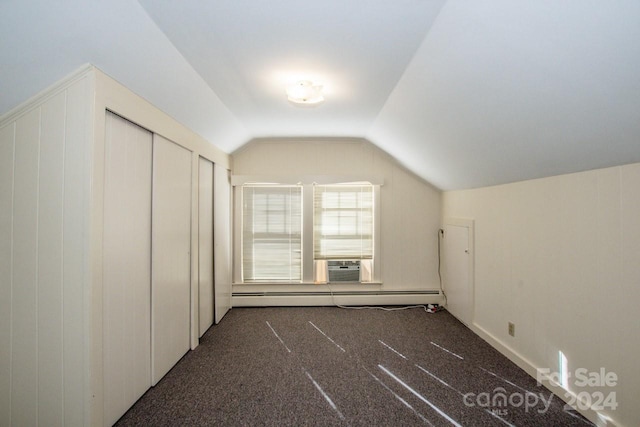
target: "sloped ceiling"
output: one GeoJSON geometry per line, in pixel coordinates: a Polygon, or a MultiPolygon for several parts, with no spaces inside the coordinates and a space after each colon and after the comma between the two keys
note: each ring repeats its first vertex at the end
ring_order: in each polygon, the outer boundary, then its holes
{"type": "Polygon", "coordinates": [[[633,0],[604,1],[564,0],[424,0],[320,1],[200,0],[20,1],[0,1],[0,115],[89,61],[222,149],[230,153],[254,137],[331,136],[366,137],[417,174],[443,190],[477,187],[640,161],[640,2],[633,0]],[[312,78],[325,85],[326,102],[314,108],[296,108],[285,99],[284,86],[302,78],[312,78]]]}
{"type": "Polygon", "coordinates": [[[243,125],[230,111],[196,71],[190,65],[135,0],[56,0],[1,0],[0,5],[0,115],[68,75],[86,63],[91,63],[225,151],[230,151],[251,138],[243,125]]]}
{"type": "Polygon", "coordinates": [[[552,1],[470,0],[447,2],[368,134],[371,140],[429,181],[444,190],[485,186],[640,161],[640,1],[552,1]]]}

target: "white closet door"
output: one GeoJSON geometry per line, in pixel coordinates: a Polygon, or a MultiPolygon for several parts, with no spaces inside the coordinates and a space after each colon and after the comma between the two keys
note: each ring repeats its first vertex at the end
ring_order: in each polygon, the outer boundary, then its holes
{"type": "Polygon", "coordinates": [[[152,134],[114,114],[106,112],[105,156],[103,292],[103,329],[104,397],[105,425],[111,425],[126,412],[151,385],[150,348],[151,254],[151,224],[152,134]]]}
{"type": "Polygon", "coordinates": [[[154,134],[153,155],[152,266],[152,328],[152,384],[156,384],[190,348],[190,259],[191,237],[191,152],[160,136],[154,134]]]}
{"type": "Polygon", "coordinates": [[[473,291],[471,279],[472,275],[470,268],[472,260],[470,239],[472,231],[469,226],[445,224],[444,229],[443,248],[444,268],[443,275],[445,291],[446,292],[447,310],[459,320],[467,325],[471,324],[473,320],[473,291]]]}
{"type": "Polygon", "coordinates": [[[229,171],[215,163],[214,166],[214,251],[215,299],[215,321],[217,325],[231,307],[231,295],[232,289],[231,276],[231,232],[232,228],[231,221],[231,187],[229,171]]]}
{"type": "Polygon", "coordinates": [[[213,278],[213,163],[203,158],[199,158],[199,177],[198,214],[199,232],[198,236],[199,256],[198,264],[199,302],[199,336],[202,336],[207,329],[212,325],[214,312],[213,278]]]}

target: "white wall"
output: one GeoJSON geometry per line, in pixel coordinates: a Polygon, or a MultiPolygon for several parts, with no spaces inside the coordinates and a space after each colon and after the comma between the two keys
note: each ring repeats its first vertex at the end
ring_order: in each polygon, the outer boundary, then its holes
{"type": "Polygon", "coordinates": [[[88,323],[86,312],[88,273],[87,268],[88,231],[89,143],[92,123],[91,108],[92,77],[84,74],[56,87],[0,120],[0,425],[81,425],[85,423],[88,398],[88,368],[87,337],[88,323]]]}
{"type": "MultiPolygon", "coordinates": [[[[440,192],[402,167],[388,155],[365,140],[359,139],[267,139],[254,141],[232,154],[234,175],[291,176],[329,175],[334,176],[362,176],[373,175],[382,176],[384,183],[380,190],[381,253],[376,255],[381,264],[382,291],[414,290],[418,291],[439,289],[437,270],[437,234],[440,224],[441,196],[440,192]]],[[[234,293],[245,289],[267,288],[263,286],[235,285],[234,293]]],[[[291,284],[284,288],[269,286],[270,290],[293,289],[291,284]]],[[[370,285],[356,285],[363,289],[370,285]]]]}
{"type": "Polygon", "coordinates": [[[553,373],[558,370],[558,352],[562,351],[567,359],[569,373],[580,367],[597,372],[602,367],[617,374],[620,380],[615,388],[578,388],[569,379],[569,389],[573,392],[615,391],[619,407],[614,411],[603,411],[599,420],[610,417],[622,425],[640,425],[640,410],[636,401],[640,391],[640,370],[636,359],[640,351],[637,314],[640,293],[640,164],[623,166],[472,190],[445,192],[443,196],[443,217],[471,218],[475,220],[475,316],[473,328],[533,375],[536,368],[550,368],[553,373]],[[515,322],[515,338],[507,334],[508,321],[515,322]]]}

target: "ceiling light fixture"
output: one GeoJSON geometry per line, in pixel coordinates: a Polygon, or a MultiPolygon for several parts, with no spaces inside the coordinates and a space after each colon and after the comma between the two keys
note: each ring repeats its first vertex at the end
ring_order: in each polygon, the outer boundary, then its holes
{"type": "Polygon", "coordinates": [[[324,101],[324,97],[322,93],[323,86],[314,83],[308,80],[301,80],[286,89],[289,101],[298,104],[304,104],[309,105],[318,104],[324,101]]]}

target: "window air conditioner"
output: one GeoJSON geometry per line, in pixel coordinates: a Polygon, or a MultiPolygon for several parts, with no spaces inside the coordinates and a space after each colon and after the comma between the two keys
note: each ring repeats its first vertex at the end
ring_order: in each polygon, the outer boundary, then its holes
{"type": "Polygon", "coordinates": [[[332,283],[339,282],[360,282],[360,260],[341,260],[339,261],[328,261],[328,282],[332,283]]]}

